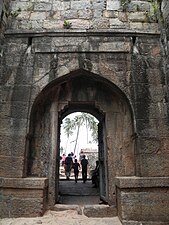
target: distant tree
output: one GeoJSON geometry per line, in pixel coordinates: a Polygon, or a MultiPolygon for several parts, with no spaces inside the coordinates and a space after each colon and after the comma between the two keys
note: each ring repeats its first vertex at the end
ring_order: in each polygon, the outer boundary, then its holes
{"type": "Polygon", "coordinates": [[[72,130],[74,129],[74,123],[71,119],[67,117],[67,118],[64,119],[63,128],[65,133],[67,137],[66,148],[67,148],[68,141],[70,136],[74,133],[73,132],[72,130]]]}
{"type": "MultiPolygon", "coordinates": [[[[64,122],[63,128],[68,139],[67,138],[67,142],[68,144],[68,141],[69,137],[73,134],[73,130],[77,130],[76,135],[74,150],[74,154],[75,153],[77,145],[80,129],[80,127],[85,125],[86,126],[87,134],[87,143],[88,141],[88,129],[93,133],[91,133],[93,140],[93,142],[97,143],[98,139],[98,129],[97,125],[98,123],[95,118],[95,117],[87,113],[82,113],[80,114],[75,116],[74,119],[71,119],[67,117],[64,122]]],[[[66,145],[67,147],[67,143],[66,145]]]]}
{"type": "Polygon", "coordinates": [[[64,150],[63,147],[60,147],[60,155],[62,155],[64,150]]]}

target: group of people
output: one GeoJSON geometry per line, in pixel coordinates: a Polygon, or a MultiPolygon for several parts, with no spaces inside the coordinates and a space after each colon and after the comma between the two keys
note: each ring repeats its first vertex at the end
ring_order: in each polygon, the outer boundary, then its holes
{"type": "MultiPolygon", "coordinates": [[[[73,157],[73,154],[69,153],[71,154],[68,154],[68,156],[64,158],[64,162],[62,159],[62,166],[64,166],[66,179],[69,180],[70,178],[72,168],[74,172],[75,182],[77,183],[79,172],[80,169],[82,169],[82,177],[83,183],[85,183],[87,179],[87,172],[88,164],[88,160],[87,160],[85,155],[84,154],[80,160],[80,163],[78,162],[76,158],[73,157]]],[[[92,178],[92,183],[95,182],[95,170],[94,170],[92,178]]],[[[64,154],[63,156],[65,156],[64,154]]]]}

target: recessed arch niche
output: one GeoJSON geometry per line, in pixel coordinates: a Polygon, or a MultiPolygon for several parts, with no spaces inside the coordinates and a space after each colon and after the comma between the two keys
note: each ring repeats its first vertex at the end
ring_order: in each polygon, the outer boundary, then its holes
{"type": "Polygon", "coordinates": [[[102,124],[102,134],[104,153],[103,157],[106,167],[106,197],[109,204],[113,204],[115,201],[115,187],[112,179],[117,176],[135,176],[135,156],[134,152],[135,145],[133,137],[134,131],[132,110],[128,100],[124,93],[115,85],[113,83],[99,75],[83,70],[78,70],[59,78],[58,78],[47,85],[36,98],[33,105],[30,118],[30,123],[29,138],[26,151],[26,176],[46,177],[49,179],[48,198],[48,202],[49,206],[53,206],[57,200],[58,196],[58,182],[59,178],[58,173],[58,169],[59,157],[58,150],[60,135],[60,125],[61,121],[64,117],[72,112],[80,111],[87,112],[95,116],[102,124]]]}

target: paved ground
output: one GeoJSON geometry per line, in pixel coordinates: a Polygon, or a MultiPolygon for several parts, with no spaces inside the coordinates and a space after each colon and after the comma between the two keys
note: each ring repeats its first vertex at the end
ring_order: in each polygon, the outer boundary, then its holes
{"type": "Polygon", "coordinates": [[[46,225],[122,225],[117,217],[107,218],[89,218],[83,215],[78,215],[76,210],[67,210],[65,211],[58,212],[52,211],[48,211],[43,217],[29,218],[22,218],[8,219],[4,219],[0,220],[0,225],[46,225]]]}
{"type": "Polygon", "coordinates": [[[75,183],[73,175],[70,180],[66,180],[63,175],[59,183],[60,200],[60,204],[56,205],[53,211],[47,211],[43,217],[29,218],[16,218],[4,219],[0,220],[0,225],[36,225],[40,224],[45,225],[99,225],[122,225],[119,220],[117,216],[111,217],[105,217],[105,212],[107,206],[101,204],[99,196],[99,189],[93,187],[91,180],[87,180],[84,184],[81,179],[76,183],[75,183]],[[97,214],[96,210],[101,210],[99,214],[102,214],[100,218],[94,218],[90,215],[88,218],[84,212],[86,206],[87,214],[90,214],[91,210],[96,215],[97,214]]]}
{"type": "Polygon", "coordinates": [[[89,217],[84,215],[85,206],[90,215],[90,207],[94,207],[91,210],[95,213],[97,209],[102,210],[99,212],[105,216],[104,212],[106,205],[99,205],[100,201],[99,196],[99,189],[93,188],[92,186],[91,180],[87,180],[86,184],[79,180],[76,184],[73,177],[68,181],[64,178],[59,182],[60,196],[61,204],[57,204],[53,211],[47,211],[43,217],[29,218],[22,218],[4,219],[0,220],[0,225],[39,225],[37,224],[46,225],[103,225],[122,225],[119,220],[117,216],[111,217],[103,217],[97,218],[89,217]],[[78,212],[80,208],[80,213],[78,212]]]}
{"type": "Polygon", "coordinates": [[[78,180],[78,181],[76,184],[73,178],[70,180],[66,180],[64,179],[60,180],[59,185],[60,199],[60,203],[65,204],[79,204],[77,205],[99,204],[100,200],[99,195],[99,189],[97,188],[93,188],[93,186],[91,180],[87,180],[86,183],[83,183],[82,180],[78,180]]]}

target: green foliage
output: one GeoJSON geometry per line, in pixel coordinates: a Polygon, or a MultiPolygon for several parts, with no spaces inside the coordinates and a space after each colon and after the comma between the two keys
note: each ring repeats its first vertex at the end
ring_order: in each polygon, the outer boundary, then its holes
{"type": "Polygon", "coordinates": [[[121,0],[121,4],[122,8],[123,11],[127,11],[128,5],[131,1],[132,0],[121,0]]]}
{"type": "Polygon", "coordinates": [[[32,2],[32,0],[29,0],[28,2],[28,6],[27,10],[29,11],[33,11],[34,6],[32,2]]]}
{"type": "Polygon", "coordinates": [[[163,19],[161,11],[161,0],[153,0],[151,4],[152,7],[151,8],[149,12],[145,12],[148,22],[158,22],[158,21],[163,23],[164,22],[163,19]]]}
{"type": "Polygon", "coordinates": [[[12,11],[11,11],[9,15],[13,17],[17,17],[20,13],[21,12],[21,8],[16,9],[18,10],[12,11]]]}
{"type": "Polygon", "coordinates": [[[63,27],[66,29],[70,29],[72,25],[72,23],[66,20],[64,20],[63,27]]]}
{"type": "Polygon", "coordinates": [[[73,130],[78,130],[81,126],[86,125],[86,128],[90,130],[91,130],[92,134],[93,142],[96,142],[97,144],[98,138],[98,129],[97,125],[98,123],[95,118],[91,115],[87,113],[81,113],[80,115],[76,115],[73,119],[68,118],[68,117],[64,119],[63,124],[63,128],[65,133],[68,138],[73,134],[73,130]]]}

